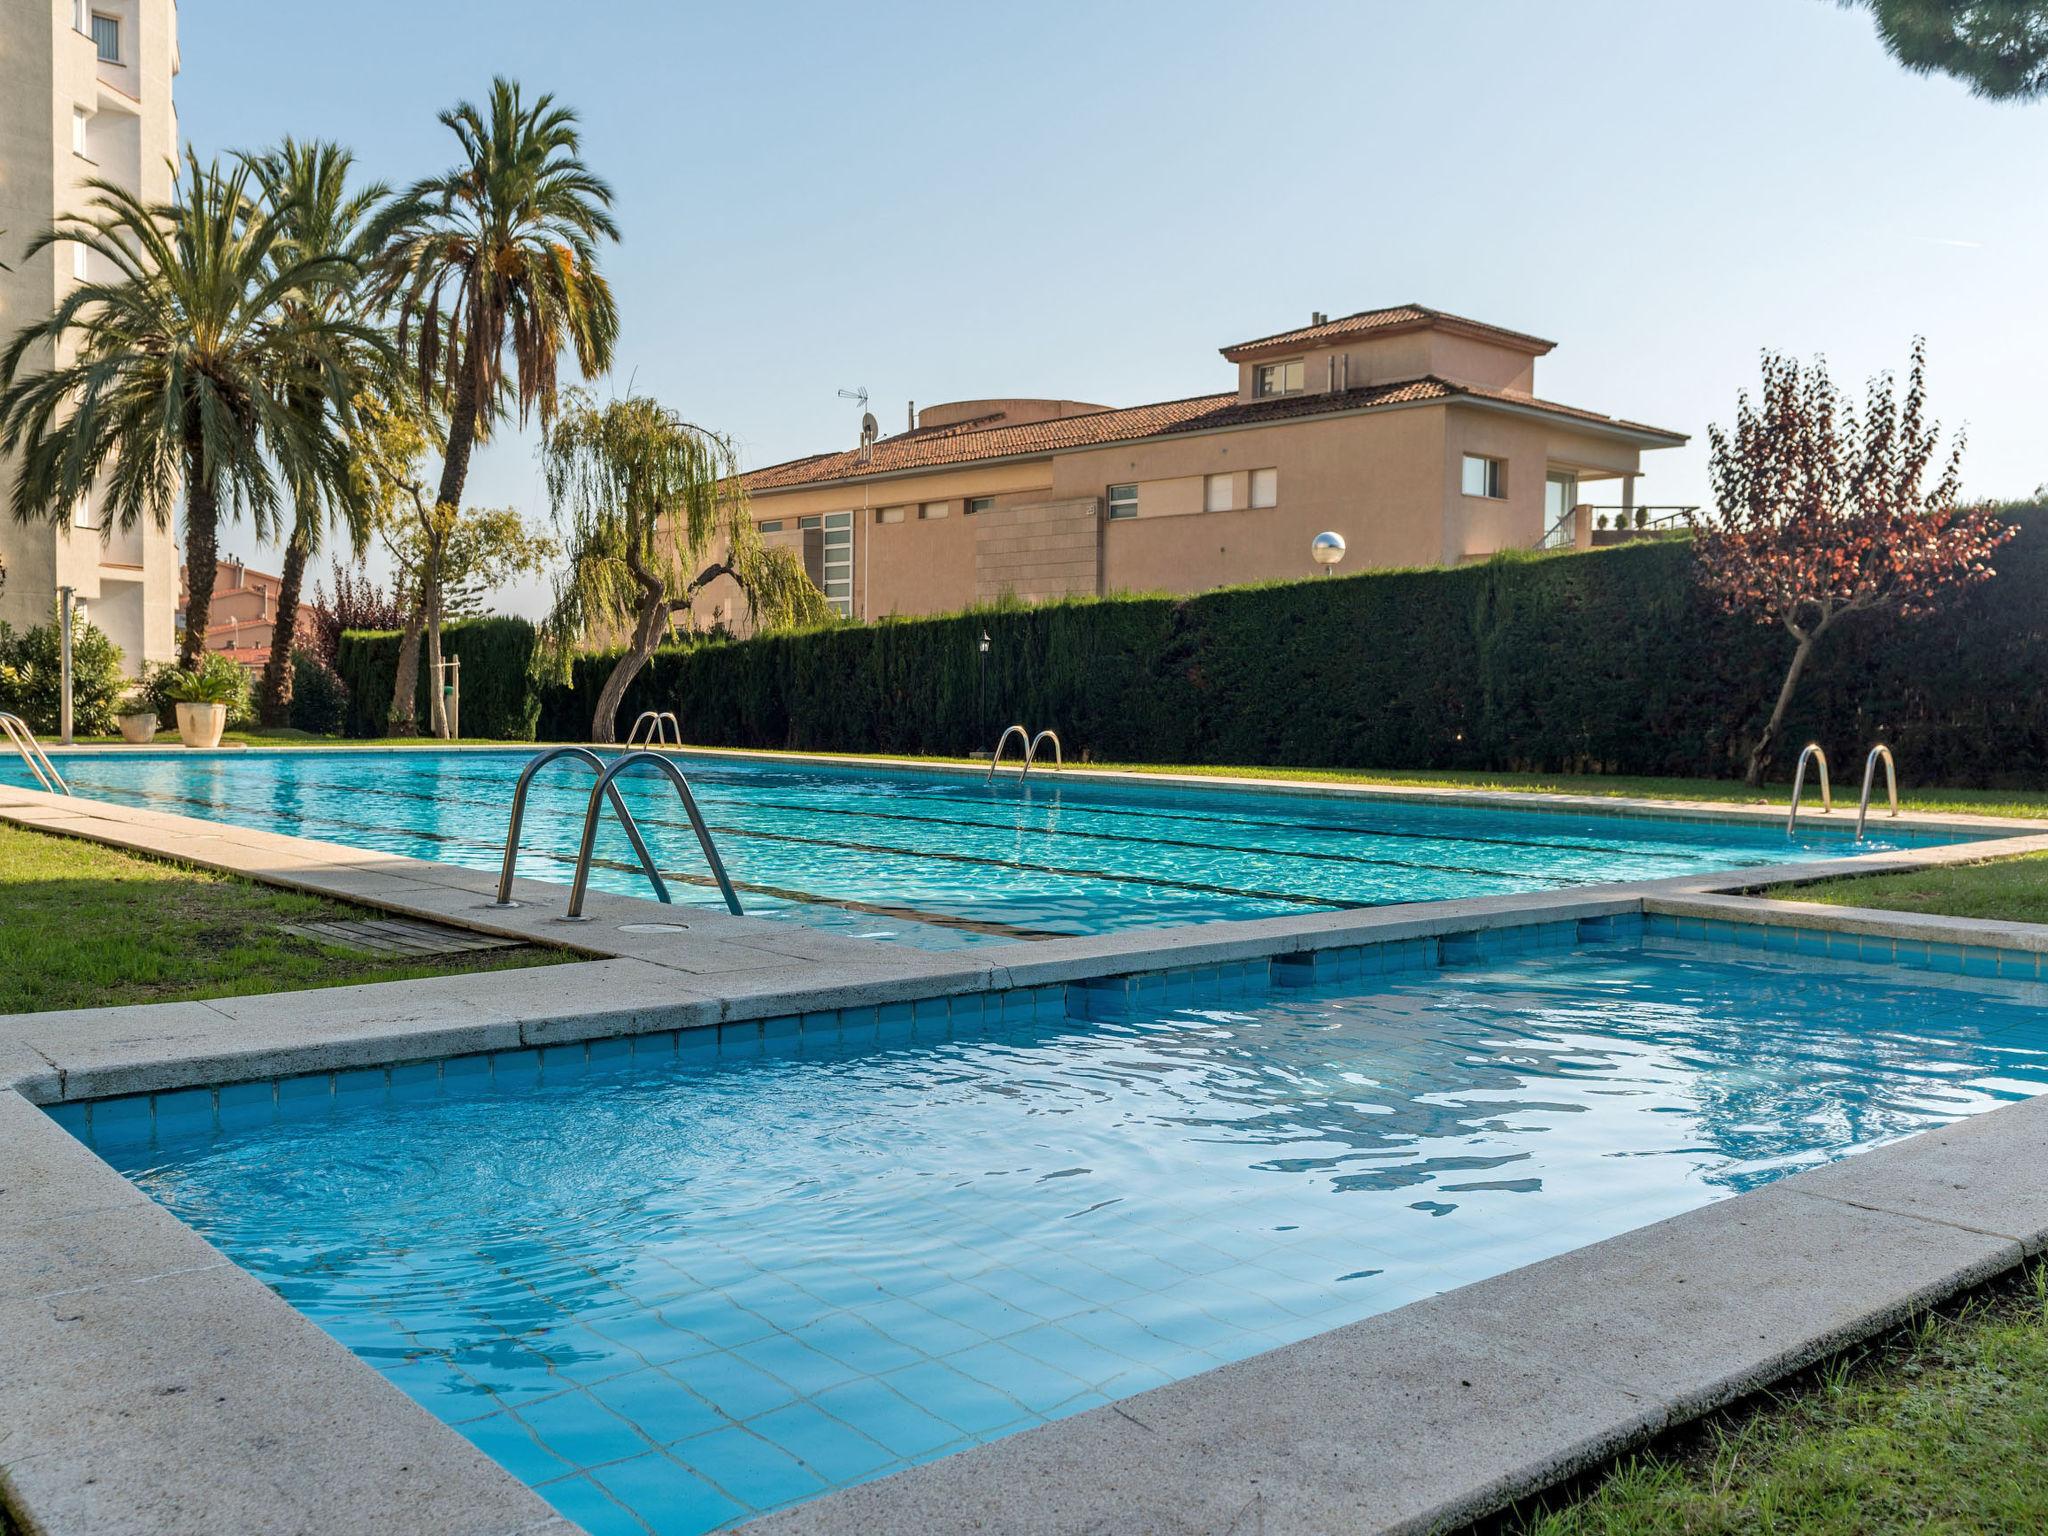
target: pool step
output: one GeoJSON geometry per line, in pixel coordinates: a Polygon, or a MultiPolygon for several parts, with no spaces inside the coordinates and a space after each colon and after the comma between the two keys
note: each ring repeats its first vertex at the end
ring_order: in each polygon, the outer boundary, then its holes
{"type": "Polygon", "coordinates": [[[519,941],[417,920],[396,918],[352,921],[332,921],[279,925],[282,931],[327,944],[392,956],[453,954],[519,947],[519,941]]]}

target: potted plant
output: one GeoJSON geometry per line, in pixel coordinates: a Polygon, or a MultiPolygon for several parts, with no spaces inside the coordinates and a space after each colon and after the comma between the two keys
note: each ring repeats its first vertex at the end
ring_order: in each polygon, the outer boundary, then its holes
{"type": "Polygon", "coordinates": [[[212,748],[218,746],[226,724],[229,706],[239,697],[238,681],[222,669],[210,667],[202,670],[174,672],[167,678],[163,692],[175,706],[180,738],[186,748],[212,748]]]}
{"type": "Polygon", "coordinates": [[[127,697],[117,707],[117,721],[123,740],[131,744],[147,744],[152,741],[159,725],[158,707],[146,695],[135,694],[127,697]]]}

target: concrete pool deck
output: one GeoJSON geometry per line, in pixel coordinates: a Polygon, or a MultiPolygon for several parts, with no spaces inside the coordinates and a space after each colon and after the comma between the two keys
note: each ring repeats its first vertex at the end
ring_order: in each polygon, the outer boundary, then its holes
{"type": "MultiPolygon", "coordinates": [[[[589,954],[588,964],[298,993],[0,1018],[0,1325],[0,1469],[8,1496],[43,1536],[90,1532],[574,1532],[539,1499],[143,1194],[33,1106],[757,1019],[870,1002],[1061,982],[1459,931],[1647,910],[2048,953],[2048,929],[1729,896],[1748,887],[2048,850],[2048,825],[1972,817],[1900,817],[1915,828],[2013,832],[1994,841],[1579,890],[1326,913],[939,953],[873,945],[783,923],[593,894],[590,924],[562,923],[563,887],[522,880],[510,911],[490,907],[489,875],[175,816],[0,786],[0,819],[589,954]]],[[[2018,1264],[2048,1244],[2048,1193],[2029,1172],[2048,1148],[2048,1098],[2022,1102],[1208,1373],[755,1521],[757,1532],[1419,1531],[1485,1514],[2018,1264]]]]}

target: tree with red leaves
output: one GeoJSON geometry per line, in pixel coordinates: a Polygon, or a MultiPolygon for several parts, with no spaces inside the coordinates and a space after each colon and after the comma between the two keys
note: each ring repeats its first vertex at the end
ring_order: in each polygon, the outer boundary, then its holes
{"type": "Polygon", "coordinates": [[[1756,403],[1741,393],[1732,432],[1710,426],[1710,473],[1717,512],[1693,529],[1699,580],[1729,611],[1786,628],[1795,647],[1774,707],[1747,763],[1747,783],[1760,786],[1795,688],[1820,638],[1852,613],[1889,610],[1910,618],[1925,615],[1958,592],[1992,577],[1991,555],[2014,532],[1986,509],[1958,506],[1962,436],[1957,436],[1931,488],[1922,486],[1939,450],[1939,426],[1925,420],[1924,342],[1916,338],[1905,395],[1896,398],[1889,374],[1871,381],[1861,421],[1818,359],[1808,365],[1767,350],[1762,357],[1762,394],[1756,403]]]}

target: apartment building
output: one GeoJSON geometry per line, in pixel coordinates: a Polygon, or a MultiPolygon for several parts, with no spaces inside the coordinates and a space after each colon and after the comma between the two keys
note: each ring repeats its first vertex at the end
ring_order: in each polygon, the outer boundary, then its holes
{"type": "MultiPolygon", "coordinates": [[[[764,540],[800,551],[813,578],[840,613],[857,619],[939,612],[1011,595],[1026,601],[1130,590],[1193,593],[1224,585],[1315,574],[1309,544],[1324,529],[1347,540],[1346,570],[1455,564],[1571,537],[1573,507],[1598,499],[1634,509],[1644,452],[1683,445],[1687,435],[1538,397],[1534,366],[1554,342],[1413,304],[1364,311],[1222,347],[1235,387],[1214,394],[1124,408],[1067,400],[997,398],[954,402],[917,411],[903,434],[754,470],[744,480],[764,540]]],[[[747,627],[744,601],[725,583],[699,598],[697,622],[747,627]]]]}
{"type": "MultiPolygon", "coordinates": [[[[225,556],[218,564],[203,649],[226,654],[246,667],[261,669],[269,658],[282,586],[281,577],[247,567],[240,559],[225,556]]],[[[311,606],[302,601],[295,616],[294,647],[312,645],[317,638],[317,622],[311,606]]],[[[179,569],[178,625],[182,629],[189,593],[184,566],[179,569]]]]}
{"type": "MultiPolygon", "coordinates": [[[[0,262],[0,337],[7,337],[46,314],[77,281],[95,274],[79,248],[59,246],[23,260],[22,247],[61,215],[84,211],[90,177],[117,181],[150,200],[169,201],[173,184],[171,161],[179,141],[171,86],[179,68],[174,0],[0,0],[0,262]]],[[[88,618],[121,648],[127,670],[174,657],[179,558],[172,527],[111,528],[95,494],[60,521],[22,525],[0,505],[0,555],[7,568],[0,594],[0,619],[21,627],[51,622],[59,587],[72,587],[88,618]]],[[[11,500],[15,465],[0,458],[0,494],[11,500]]]]}

